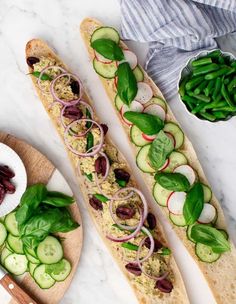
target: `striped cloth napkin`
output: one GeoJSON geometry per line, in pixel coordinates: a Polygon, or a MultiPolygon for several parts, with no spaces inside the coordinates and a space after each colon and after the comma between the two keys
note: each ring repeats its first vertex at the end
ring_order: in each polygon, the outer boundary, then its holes
{"type": "MultiPolygon", "coordinates": [[[[124,39],[132,40],[149,43],[149,49],[145,68],[164,94],[167,99],[172,97],[177,91],[177,84],[180,72],[190,57],[195,55],[204,49],[212,49],[217,47],[216,38],[232,32],[236,31],[236,0],[120,0],[122,21],[122,35],[124,39]]],[[[235,34],[235,43],[236,45],[236,32],[235,34]]]]}

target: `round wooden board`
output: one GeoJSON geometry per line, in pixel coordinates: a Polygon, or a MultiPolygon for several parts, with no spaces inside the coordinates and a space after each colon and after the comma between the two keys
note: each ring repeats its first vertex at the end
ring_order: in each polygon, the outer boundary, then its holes
{"type": "MultiPolygon", "coordinates": [[[[83,239],[82,223],[79,209],[76,202],[70,207],[70,212],[75,220],[80,223],[80,227],[75,230],[65,234],[61,233],[57,234],[64,239],[62,243],[65,257],[72,263],[72,270],[70,276],[63,282],[57,283],[51,288],[47,290],[40,289],[29,274],[25,275],[23,279],[20,282],[21,287],[26,291],[40,304],[57,304],[62,298],[69,286],[75,273],[80,258],[83,239]]],[[[6,144],[14,150],[21,158],[26,168],[28,181],[28,186],[37,183],[42,183],[47,184],[55,172],[58,171],[47,158],[34,148],[25,142],[12,136],[12,135],[0,132],[0,142],[6,144]]],[[[9,304],[17,304],[17,302],[12,299],[9,304]]]]}

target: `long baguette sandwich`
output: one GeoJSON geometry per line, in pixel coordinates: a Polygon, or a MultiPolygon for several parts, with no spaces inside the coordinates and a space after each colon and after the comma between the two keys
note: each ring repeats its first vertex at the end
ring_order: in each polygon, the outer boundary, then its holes
{"type": "Polygon", "coordinates": [[[55,126],[65,145],[70,159],[77,174],[80,186],[89,211],[102,238],[107,245],[118,264],[130,283],[140,303],[184,303],[189,303],[181,276],[167,243],[166,238],[153,210],[151,210],[144,196],[138,189],[134,180],[131,175],[129,166],[121,154],[112,143],[107,135],[108,127],[99,123],[88,96],[84,90],[78,76],[72,74],[53,51],[42,40],[34,39],[27,43],[26,50],[26,59],[34,86],[46,110],[55,126]]]}
{"type": "Polygon", "coordinates": [[[117,113],[131,143],[136,160],[137,165],[143,174],[143,179],[156,201],[161,207],[164,214],[169,220],[177,234],[198,265],[206,279],[213,293],[217,303],[236,303],[236,249],[228,238],[224,215],[219,203],[210,188],[192,145],[190,141],[184,134],[170,109],[166,103],[160,91],[147,74],[138,64],[136,55],[128,49],[124,42],[120,40],[119,34],[114,28],[103,26],[99,21],[88,18],[81,23],[81,34],[89,53],[95,71],[99,75],[108,96],[117,113]]]}

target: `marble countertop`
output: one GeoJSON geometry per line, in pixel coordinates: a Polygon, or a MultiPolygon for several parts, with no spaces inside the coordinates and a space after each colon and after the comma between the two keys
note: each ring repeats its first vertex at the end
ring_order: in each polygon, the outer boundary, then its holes
{"type": "MultiPolygon", "coordinates": [[[[121,128],[97,76],[93,71],[79,32],[79,25],[82,19],[87,16],[95,17],[109,24],[119,28],[120,14],[118,1],[114,0],[76,0],[49,0],[32,1],[0,0],[0,80],[1,88],[0,129],[13,134],[29,142],[46,155],[64,175],[77,197],[83,217],[85,235],[83,251],[77,272],[71,285],[60,304],[111,304],[137,304],[134,294],[99,237],[86,210],[73,172],[62,144],[47,115],[37,97],[28,78],[24,52],[25,45],[28,40],[35,37],[43,38],[53,46],[65,62],[73,71],[78,73],[94,101],[95,108],[103,121],[108,124],[110,134],[130,163],[143,191],[147,194],[147,190],[143,185],[130,150],[124,137],[124,133],[121,128]]],[[[235,203],[236,191],[235,183],[236,177],[236,160],[235,156],[236,144],[236,118],[215,124],[197,120],[186,113],[183,106],[176,97],[168,102],[187,135],[191,139],[211,185],[216,195],[221,202],[229,224],[231,232],[235,231],[236,225],[236,207],[235,203]]],[[[169,240],[184,278],[189,296],[192,304],[206,303],[211,304],[215,303],[200,272],[164,219],[160,217],[168,234],[169,240]]],[[[131,47],[139,56],[140,62],[143,63],[147,49],[146,45],[138,45],[132,42],[131,47]]],[[[0,300],[1,304],[7,303],[7,295],[0,288],[0,300]]],[[[226,48],[228,39],[225,39],[221,44],[226,48]]]]}

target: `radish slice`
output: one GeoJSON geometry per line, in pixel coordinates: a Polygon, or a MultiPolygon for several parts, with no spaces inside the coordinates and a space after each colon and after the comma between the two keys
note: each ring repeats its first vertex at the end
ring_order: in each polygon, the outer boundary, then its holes
{"type": "Polygon", "coordinates": [[[165,116],[166,114],[164,110],[160,105],[155,104],[151,104],[146,107],[145,106],[144,112],[150,114],[157,116],[162,120],[164,121],[165,120],[165,116]]]}
{"type": "Polygon", "coordinates": [[[129,50],[123,50],[123,52],[125,59],[129,64],[131,69],[133,70],[137,65],[137,57],[134,53],[129,50]]]}
{"type": "Polygon", "coordinates": [[[156,134],[152,135],[148,135],[144,133],[142,133],[142,137],[146,140],[150,142],[151,142],[155,139],[157,135],[156,134]]]}
{"type": "Polygon", "coordinates": [[[112,62],[112,60],[111,60],[107,58],[106,58],[97,52],[95,50],[95,56],[98,61],[104,63],[104,64],[108,64],[112,62]]]}
{"type": "Polygon", "coordinates": [[[186,193],[184,192],[174,192],[169,196],[168,200],[167,205],[169,211],[174,214],[178,215],[182,215],[183,213],[183,208],[185,201],[186,197],[186,193]]]}
{"type": "Polygon", "coordinates": [[[117,88],[118,77],[116,76],[114,79],[114,83],[116,88],[117,88]]]}
{"type": "Polygon", "coordinates": [[[173,142],[174,148],[176,145],[176,141],[174,136],[169,132],[165,132],[165,133],[173,142]]]}
{"type": "Polygon", "coordinates": [[[170,163],[170,159],[168,158],[162,167],[158,169],[158,171],[162,171],[163,170],[167,167],[168,167],[169,163],[170,163]]]}
{"type": "Polygon", "coordinates": [[[144,82],[139,82],[137,83],[138,87],[138,91],[137,94],[135,98],[135,100],[139,101],[141,104],[145,104],[146,103],[152,98],[153,94],[151,87],[146,83],[144,82]]]}
{"type": "Polygon", "coordinates": [[[131,122],[125,119],[124,114],[124,113],[128,111],[141,112],[143,111],[143,105],[138,102],[135,99],[130,105],[130,107],[125,104],[122,106],[120,112],[123,120],[127,125],[131,126],[132,124],[131,122]]]}
{"type": "Polygon", "coordinates": [[[198,219],[198,222],[203,224],[207,224],[211,222],[215,219],[216,215],[216,208],[212,205],[208,203],[205,203],[202,211],[198,219]]]}
{"type": "Polygon", "coordinates": [[[196,175],[194,170],[188,165],[182,165],[175,168],[173,172],[178,173],[180,173],[185,176],[188,180],[191,186],[192,184],[193,186],[193,182],[194,183],[196,179],[196,175]]]}

